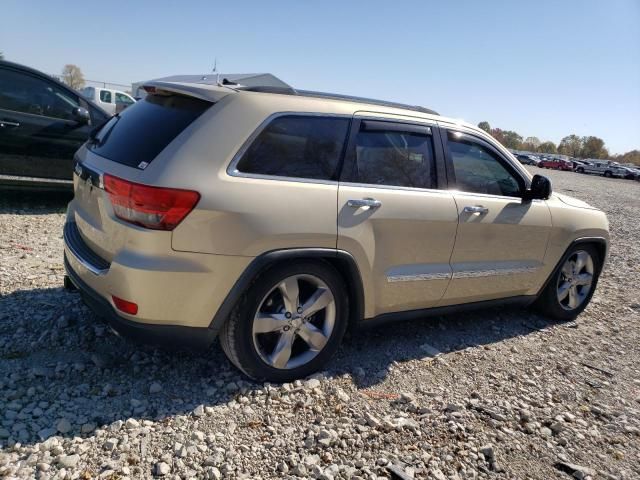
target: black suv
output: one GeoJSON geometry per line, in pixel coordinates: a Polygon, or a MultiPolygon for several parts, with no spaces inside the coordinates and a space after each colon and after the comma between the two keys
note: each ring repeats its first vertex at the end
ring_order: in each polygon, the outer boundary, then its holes
{"type": "Polygon", "coordinates": [[[87,139],[91,130],[97,125],[104,123],[110,115],[72,89],[51,77],[28,67],[0,60],[0,187],[34,187],[40,189],[66,189],[72,187],[72,161],[74,153],[87,139]]]}

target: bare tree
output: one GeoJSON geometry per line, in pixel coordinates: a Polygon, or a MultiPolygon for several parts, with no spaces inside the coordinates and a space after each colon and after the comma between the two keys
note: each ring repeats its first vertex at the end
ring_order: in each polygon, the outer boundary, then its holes
{"type": "Polygon", "coordinates": [[[63,67],[62,73],[62,78],[63,82],[72,88],[77,90],[83,87],[85,83],[84,77],[82,71],[78,66],[72,64],[68,64],[63,67]]]}

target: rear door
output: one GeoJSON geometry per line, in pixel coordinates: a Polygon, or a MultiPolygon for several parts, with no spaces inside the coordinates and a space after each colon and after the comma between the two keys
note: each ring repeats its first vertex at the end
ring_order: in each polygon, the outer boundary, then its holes
{"type": "Polygon", "coordinates": [[[453,196],[445,190],[438,190],[445,182],[444,164],[437,129],[433,123],[391,118],[372,117],[365,113],[355,116],[338,192],[338,248],[350,252],[358,262],[366,294],[365,316],[370,317],[384,313],[425,308],[435,305],[443,296],[451,276],[449,261],[456,234],[457,212],[453,196]]]}
{"type": "Polygon", "coordinates": [[[53,82],[27,72],[11,68],[0,68],[0,175],[7,175],[72,180],[72,156],[86,139],[91,127],[86,124],[80,124],[74,119],[73,110],[81,105],[79,97],[61,88],[53,82]]]}
{"type": "Polygon", "coordinates": [[[449,181],[458,210],[459,224],[451,261],[453,276],[443,299],[443,305],[489,300],[505,297],[523,295],[540,283],[539,277],[551,227],[551,214],[544,200],[522,201],[522,195],[529,181],[497,148],[481,138],[455,129],[443,129],[442,134],[449,181]]]}

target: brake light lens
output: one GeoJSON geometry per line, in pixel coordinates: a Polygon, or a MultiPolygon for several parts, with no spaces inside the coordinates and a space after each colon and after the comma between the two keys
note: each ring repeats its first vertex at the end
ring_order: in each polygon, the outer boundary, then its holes
{"type": "Polygon", "coordinates": [[[150,229],[171,231],[191,212],[200,198],[200,194],[196,191],[150,186],[132,182],[111,175],[105,174],[103,179],[105,191],[107,192],[116,216],[124,221],[150,229]]]}
{"type": "Polygon", "coordinates": [[[112,295],[112,299],[117,309],[125,313],[132,315],[136,315],[138,311],[138,306],[137,304],[120,298],[112,295]]]}

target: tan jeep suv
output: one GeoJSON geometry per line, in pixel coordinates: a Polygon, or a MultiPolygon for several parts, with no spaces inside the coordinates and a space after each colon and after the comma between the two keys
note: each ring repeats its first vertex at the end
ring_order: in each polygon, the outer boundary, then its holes
{"type": "Polygon", "coordinates": [[[147,97],[108,121],[76,154],[74,182],[75,192],[64,229],[66,282],[79,288],[86,302],[118,332],[148,342],[179,346],[211,344],[217,335],[229,359],[250,378],[283,382],[318,370],[338,348],[347,327],[506,303],[538,306],[553,318],[564,320],[578,316],[592,297],[608,248],[608,222],[603,213],[578,200],[553,193],[546,177],[531,176],[506,149],[478,128],[420,107],[285,88],[227,86],[193,83],[150,82],[147,97]]]}

